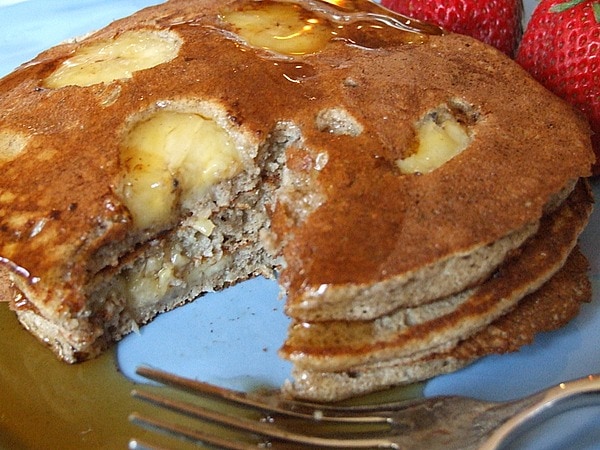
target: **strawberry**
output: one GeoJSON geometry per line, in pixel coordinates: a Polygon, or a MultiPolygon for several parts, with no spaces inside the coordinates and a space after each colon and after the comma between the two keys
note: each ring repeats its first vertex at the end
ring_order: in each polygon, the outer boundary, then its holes
{"type": "Polygon", "coordinates": [[[522,27],[523,7],[522,0],[381,0],[382,5],[398,13],[438,25],[450,31],[471,36],[495,47],[513,58],[522,34],[522,27]]]}
{"type": "Polygon", "coordinates": [[[593,132],[592,141],[597,160],[593,169],[596,176],[600,174],[600,1],[584,0],[542,0],[533,12],[515,59],[540,82],[556,94],[580,109],[589,120],[593,132]]]}

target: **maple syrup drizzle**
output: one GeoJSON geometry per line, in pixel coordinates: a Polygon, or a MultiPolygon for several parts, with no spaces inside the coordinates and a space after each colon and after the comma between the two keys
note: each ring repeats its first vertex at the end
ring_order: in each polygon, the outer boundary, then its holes
{"type": "Polygon", "coordinates": [[[343,23],[364,22],[368,22],[379,23],[388,27],[407,32],[419,34],[438,35],[443,34],[443,30],[437,26],[416,20],[409,17],[390,10],[370,0],[277,0],[283,2],[300,4],[305,8],[317,12],[321,12],[329,16],[333,22],[343,23]],[[342,13],[336,13],[335,9],[342,11],[342,13]],[[329,5],[335,7],[330,9],[329,5]]]}
{"type": "Polygon", "coordinates": [[[234,28],[233,34],[246,45],[271,52],[273,57],[295,58],[299,56],[317,53],[325,48],[330,42],[341,41],[353,46],[369,49],[424,42],[429,35],[440,35],[444,32],[436,26],[423,23],[391,11],[368,0],[264,0],[238,3],[239,7],[223,13],[221,18],[234,28]]]}

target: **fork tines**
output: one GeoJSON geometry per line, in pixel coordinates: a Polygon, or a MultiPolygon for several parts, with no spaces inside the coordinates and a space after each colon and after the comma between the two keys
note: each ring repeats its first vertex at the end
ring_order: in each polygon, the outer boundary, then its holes
{"type": "MultiPolygon", "coordinates": [[[[150,418],[138,413],[131,414],[130,421],[140,426],[197,442],[230,449],[244,449],[271,446],[275,443],[293,443],[323,448],[397,448],[396,444],[380,435],[387,427],[388,419],[383,415],[365,414],[366,407],[360,407],[355,411],[350,407],[337,408],[333,406],[290,401],[274,394],[252,395],[222,388],[202,382],[181,377],[155,369],[144,367],[137,369],[138,374],[167,386],[192,394],[205,402],[193,401],[189,398],[174,399],[164,393],[151,392],[147,389],[136,389],[132,391],[132,396],[162,408],[205,423],[194,426],[177,424],[173,419],[162,419],[150,418]],[[205,431],[207,422],[223,427],[228,431],[227,435],[205,431]],[[336,435],[336,427],[346,424],[360,425],[360,430],[343,430],[343,438],[336,435]],[[231,429],[246,432],[251,437],[244,442],[243,437],[232,435],[231,429]],[[254,416],[248,417],[248,411],[254,411],[254,416]],[[219,401],[211,405],[210,400],[219,401]],[[326,425],[337,425],[328,429],[326,425]]],[[[147,448],[137,441],[130,448],[147,448]]]]}

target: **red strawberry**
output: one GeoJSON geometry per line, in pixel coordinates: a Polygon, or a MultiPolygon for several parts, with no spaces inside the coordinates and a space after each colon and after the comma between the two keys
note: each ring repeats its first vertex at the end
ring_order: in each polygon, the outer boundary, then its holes
{"type": "Polygon", "coordinates": [[[381,0],[382,5],[396,12],[421,20],[433,23],[450,31],[471,36],[495,47],[512,57],[517,48],[519,40],[522,34],[522,25],[523,7],[522,0],[381,0]]]}
{"type": "Polygon", "coordinates": [[[547,88],[579,108],[588,117],[593,133],[592,140],[597,159],[594,169],[595,174],[600,175],[600,1],[584,0],[542,0],[534,11],[515,59],[547,88]]]}

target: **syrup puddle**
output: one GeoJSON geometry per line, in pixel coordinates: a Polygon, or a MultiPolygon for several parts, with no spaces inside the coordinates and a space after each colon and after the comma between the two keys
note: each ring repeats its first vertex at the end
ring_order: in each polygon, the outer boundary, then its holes
{"type": "MultiPolygon", "coordinates": [[[[21,327],[15,316],[6,303],[0,303],[0,338],[3,343],[0,349],[0,449],[22,450],[29,449],[126,449],[130,439],[134,437],[162,448],[198,449],[196,445],[146,431],[132,425],[128,421],[129,414],[135,411],[155,418],[172,418],[177,416],[130,397],[130,392],[137,384],[125,377],[117,367],[117,357],[115,348],[96,359],[75,365],[69,365],[57,360],[52,353],[21,327]]],[[[376,403],[404,398],[414,398],[422,395],[423,385],[418,384],[363,396],[359,403],[376,403]]],[[[255,314],[249,314],[247,319],[235,319],[236,326],[244,326],[248,320],[260,322],[262,318],[255,314]]],[[[262,391],[261,379],[253,378],[252,391],[262,391]]],[[[144,390],[162,389],[146,384],[144,390]]],[[[358,403],[358,399],[342,402],[348,404],[358,403]]],[[[177,315],[177,309],[163,316],[177,315]]],[[[245,378],[239,381],[248,386],[249,380],[245,378]]],[[[219,429],[209,428],[219,434],[219,429]]],[[[228,430],[220,430],[225,435],[228,430]]]]}

